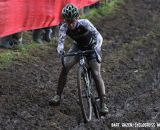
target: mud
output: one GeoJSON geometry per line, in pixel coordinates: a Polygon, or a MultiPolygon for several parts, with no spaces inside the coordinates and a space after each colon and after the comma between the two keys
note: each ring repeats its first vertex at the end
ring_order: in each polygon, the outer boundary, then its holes
{"type": "MultiPolygon", "coordinates": [[[[123,128],[111,128],[111,123],[118,122],[160,122],[160,62],[160,13],[160,0],[127,0],[126,4],[122,5],[112,16],[103,17],[100,23],[94,23],[103,36],[104,37],[103,52],[102,73],[105,83],[107,95],[107,103],[109,108],[109,112],[103,119],[99,120],[94,119],[89,124],[84,124],[79,104],[78,103],[76,83],[76,65],[69,74],[67,86],[64,91],[61,105],[57,107],[53,107],[49,106],[48,101],[55,93],[61,66],[61,63],[56,53],[56,48],[51,47],[46,51],[42,50],[33,52],[31,59],[16,59],[11,66],[7,69],[0,71],[0,130],[94,130],[125,129],[123,128]]],[[[139,128],[141,130],[149,130],[152,128],[139,128]]],[[[127,128],[127,130],[134,129],[132,128],[127,128]]]]}

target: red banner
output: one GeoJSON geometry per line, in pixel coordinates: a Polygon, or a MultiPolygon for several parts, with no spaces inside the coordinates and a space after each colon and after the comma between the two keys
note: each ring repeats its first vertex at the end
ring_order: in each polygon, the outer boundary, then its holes
{"type": "Polygon", "coordinates": [[[80,8],[93,4],[99,0],[0,0],[0,37],[1,37],[12,34],[18,32],[40,28],[58,25],[61,21],[61,11],[64,6],[68,3],[72,3],[76,5],[79,9],[80,8]]]}

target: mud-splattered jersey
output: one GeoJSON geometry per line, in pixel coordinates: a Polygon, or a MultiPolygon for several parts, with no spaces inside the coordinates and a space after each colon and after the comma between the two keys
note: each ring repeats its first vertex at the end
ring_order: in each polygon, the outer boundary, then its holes
{"type": "Polygon", "coordinates": [[[81,47],[83,47],[90,46],[90,45],[95,43],[98,48],[100,48],[102,44],[103,39],[101,35],[98,31],[89,20],[85,19],[79,19],[76,24],[76,26],[74,30],[69,29],[67,24],[65,23],[63,23],[60,27],[59,34],[59,38],[58,45],[60,48],[64,48],[65,39],[67,35],[71,37],[76,43],[78,45],[81,47]]]}

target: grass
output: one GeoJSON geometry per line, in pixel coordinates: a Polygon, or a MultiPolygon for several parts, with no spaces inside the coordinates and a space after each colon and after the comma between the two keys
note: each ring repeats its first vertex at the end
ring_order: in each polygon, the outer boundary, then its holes
{"type": "Polygon", "coordinates": [[[10,64],[14,56],[12,52],[11,51],[7,51],[0,54],[0,69],[2,69],[7,68],[10,64]]]}
{"type": "Polygon", "coordinates": [[[112,0],[111,2],[104,5],[100,8],[96,9],[92,9],[88,14],[82,15],[82,18],[86,18],[91,20],[92,21],[97,21],[97,19],[100,19],[104,17],[105,16],[110,16],[114,14],[116,10],[116,9],[120,8],[118,7],[125,3],[125,0],[112,0]]]}
{"type": "Polygon", "coordinates": [[[9,67],[9,66],[13,60],[18,59],[24,60],[27,59],[31,59],[33,56],[34,52],[38,53],[38,52],[42,51],[46,51],[48,49],[52,46],[55,46],[51,44],[44,45],[46,44],[42,45],[36,43],[32,43],[30,44],[26,44],[25,46],[25,44],[22,46],[17,46],[13,49],[4,51],[5,52],[0,53],[0,70],[2,70],[9,67]]]}

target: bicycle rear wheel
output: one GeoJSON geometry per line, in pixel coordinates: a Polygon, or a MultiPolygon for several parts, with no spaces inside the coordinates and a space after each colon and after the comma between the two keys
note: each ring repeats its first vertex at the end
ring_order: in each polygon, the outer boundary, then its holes
{"type": "Polygon", "coordinates": [[[90,91],[90,85],[91,85],[89,77],[87,70],[84,69],[87,69],[80,66],[78,70],[78,82],[77,80],[78,86],[78,91],[80,103],[81,108],[83,117],[84,118],[84,122],[89,122],[91,120],[92,114],[92,105],[90,91]]]}

